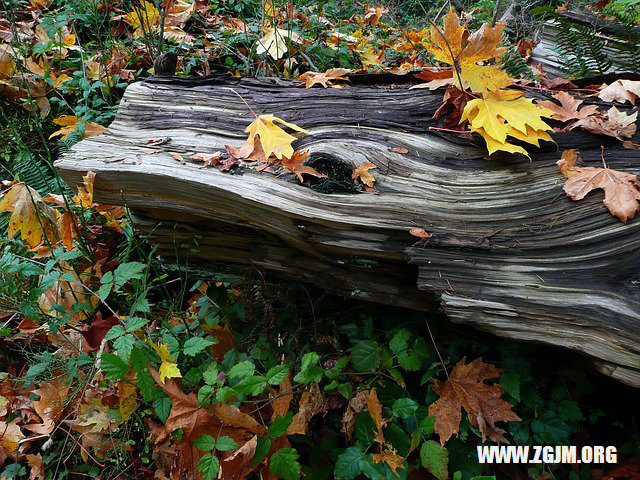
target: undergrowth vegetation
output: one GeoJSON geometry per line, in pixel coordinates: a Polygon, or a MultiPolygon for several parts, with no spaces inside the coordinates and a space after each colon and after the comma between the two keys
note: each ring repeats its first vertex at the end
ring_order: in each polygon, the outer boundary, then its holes
{"type": "MultiPolygon", "coordinates": [[[[619,464],[636,465],[640,453],[639,414],[636,392],[594,372],[588,361],[566,352],[503,340],[447,323],[440,315],[371,305],[263,277],[254,271],[237,276],[194,270],[185,258],[168,265],[134,228],[127,209],[96,203],[93,198],[94,176],[88,174],[78,191],[71,191],[54,172],[53,160],[81,138],[101,133],[112,120],[127,84],[152,74],[154,62],[164,51],[179,52],[178,75],[266,75],[293,78],[306,72],[340,68],[363,72],[391,71],[400,75],[435,62],[424,44],[429,33],[428,18],[446,15],[448,3],[402,2],[386,6],[344,2],[176,1],[161,5],[146,1],[50,0],[8,0],[0,22],[1,177],[5,180],[0,219],[0,478],[59,480],[68,478],[137,479],[225,478],[342,479],[452,478],[458,480],[497,478],[619,478],[615,465],[480,465],[476,447],[505,441],[516,445],[616,445],[619,464]],[[455,383],[463,384],[476,400],[455,395],[455,383]],[[15,210],[27,212],[31,225],[16,219],[15,210]]],[[[531,75],[516,41],[531,32],[507,28],[505,70],[518,79],[531,75]]],[[[493,20],[496,1],[482,0],[469,9],[467,25],[472,29],[493,20]]],[[[612,12],[630,0],[620,0],[607,6],[612,12]]]]}

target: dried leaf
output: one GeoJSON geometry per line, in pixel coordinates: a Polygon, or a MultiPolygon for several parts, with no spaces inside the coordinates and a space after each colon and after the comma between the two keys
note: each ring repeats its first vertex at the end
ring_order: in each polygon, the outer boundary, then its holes
{"type": "Polygon", "coordinates": [[[352,177],[357,185],[359,181],[372,189],[375,182],[375,178],[369,171],[369,170],[377,168],[372,162],[367,161],[359,165],[354,169],[352,173],[352,177]]]}
{"type": "Polygon", "coordinates": [[[640,96],[640,81],[624,80],[617,80],[608,86],[604,85],[598,94],[599,98],[607,102],[616,102],[623,103],[628,102],[633,105],[634,105],[640,96]]]}
{"type": "Polygon", "coordinates": [[[291,158],[283,157],[282,160],[282,165],[288,170],[296,175],[301,183],[304,181],[302,174],[312,175],[319,178],[325,178],[328,176],[320,173],[311,167],[302,165],[306,161],[308,154],[308,152],[295,151],[291,158]]]}
{"type": "Polygon", "coordinates": [[[349,81],[349,79],[344,76],[351,72],[351,70],[343,68],[332,68],[323,73],[313,72],[306,72],[298,77],[298,79],[304,81],[307,89],[317,84],[326,88],[333,85],[338,81],[349,81]]]}
{"type": "Polygon", "coordinates": [[[461,409],[464,408],[472,425],[479,429],[483,437],[487,437],[496,442],[505,442],[503,435],[504,431],[494,426],[496,421],[517,421],[521,420],[512,410],[512,405],[501,399],[502,390],[499,384],[488,386],[484,381],[499,376],[503,371],[492,365],[483,363],[481,357],[465,365],[466,358],[462,358],[455,366],[451,372],[449,379],[443,384],[437,381],[433,384],[433,390],[441,397],[428,408],[429,415],[435,417],[434,431],[440,436],[440,442],[442,446],[450,437],[458,432],[461,419],[461,409]]]}
{"type": "Polygon", "coordinates": [[[579,158],[571,151],[563,153],[562,159],[557,162],[563,174],[567,179],[564,185],[564,192],[573,200],[581,200],[590,192],[595,189],[601,189],[605,192],[603,203],[612,214],[624,222],[632,219],[640,208],[640,182],[636,175],[607,168],[595,167],[575,167],[575,161],[579,158]]]}
{"type": "Polygon", "coordinates": [[[294,434],[306,435],[308,431],[308,422],[312,417],[323,409],[323,399],[318,384],[314,383],[309,389],[303,392],[299,404],[299,409],[288,428],[286,432],[287,435],[296,435],[294,434]]]}
{"type": "Polygon", "coordinates": [[[590,132],[613,137],[623,140],[626,138],[631,138],[635,133],[637,128],[635,124],[637,118],[638,112],[628,115],[620,111],[614,106],[608,110],[606,117],[601,115],[591,116],[574,123],[570,126],[571,130],[578,127],[590,132]]]}
{"type": "Polygon", "coordinates": [[[108,129],[94,122],[86,122],[74,116],[66,115],[57,118],[53,120],[54,123],[63,127],[50,135],[49,138],[50,139],[56,136],[62,135],[62,139],[65,140],[69,134],[76,130],[79,126],[84,125],[85,130],[83,139],[99,135],[108,129]]]}
{"type": "Polygon", "coordinates": [[[585,106],[579,110],[578,108],[584,101],[575,97],[566,92],[560,92],[552,97],[560,102],[560,105],[550,100],[536,102],[539,106],[547,109],[553,112],[552,118],[564,122],[572,120],[579,120],[598,113],[598,108],[594,105],[585,106]]]}
{"type": "Polygon", "coordinates": [[[237,406],[221,403],[223,404],[217,404],[213,406],[213,413],[225,424],[236,427],[241,427],[255,434],[262,435],[266,432],[266,428],[260,424],[251,416],[242,412],[237,406]]]}

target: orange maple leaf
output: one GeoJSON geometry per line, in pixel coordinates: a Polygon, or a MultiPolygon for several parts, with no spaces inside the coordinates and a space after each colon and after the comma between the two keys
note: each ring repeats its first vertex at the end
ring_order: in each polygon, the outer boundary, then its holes
{"type": "Polygon", "coordinates": [[[302,174],[306,174],[321,178],[325,178],[328,176],[320,173],[311,167],[302,165],[306,161],[308,154],[308,152],[295,151],[293,155],[289,158],[285,157],[282,158],[282,165],[287,169],[296,175],[301,183],[304,181],[302,174]]]}
{"type": "Polygon", "coordinates": [[[349,79],[343,75],[349,74],[351,70],[343,68],[332,68],[323,73],[315,72],[306,72],[298,77],[298,80],[304,81],[307,89],[317,84],[326,88],[334,85],[334,82],[341,81],[349,81],[349,79]]]}
{"type": "Polygon", "coordinates": [[[483,381],[497,377],[504,371],[492,365],[483,363],[481,357],[466,365],[466,356],[455,365],[448,380],[444,383],[438,381],[434,382],[433,389],[440,397],[437,401],[430,405],[428,411],[429,415],[435,417],[434,431],[439,434],[441,446],[453,435],[459,431],[459,425],[462,418],[461,408],[464,408],[472,425],[480,430],[483,438],[487,437],[497,442],[507,442],[503,436],[504,431],[495,426],[496,421],[518,421],[522,420],[512,410],[512,405],[501,399],[502,390],[500,384],[488,385],[483,381]]]}
{"type": "Polygon", "coordinates": [[[352,177],[357,185],[358,181],[369,187],[372,188],[375,182],[375,178],[369,171],[369,170],[377,168],[376,165],[371,162],[367,161],[359,165],[354,169],[352,173],[352,177]]]}

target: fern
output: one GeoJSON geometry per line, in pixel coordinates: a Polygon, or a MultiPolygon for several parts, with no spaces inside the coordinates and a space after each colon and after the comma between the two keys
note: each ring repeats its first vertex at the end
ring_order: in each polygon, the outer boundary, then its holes
{"type": "Polygon", "coordinates": [[[604,74],[611,68],[612,64],[610,59],[603,51],[606,43],[598,36],[598,32],[592,28],[574,23],[562,17],[557,16],[555,25],[558,29],[557,44],[554,48],[563,64],[565,73],[573,78],[587,77],[596,74],[604,74]]]}

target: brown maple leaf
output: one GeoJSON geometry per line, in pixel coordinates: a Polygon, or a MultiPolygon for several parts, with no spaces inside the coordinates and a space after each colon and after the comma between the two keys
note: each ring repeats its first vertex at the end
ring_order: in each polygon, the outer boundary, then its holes
{"type": "Polygon", "coordinates": [[[441,446],[453,435],[459,432],[459,425],[462,418],[461,408],[467,412],[470,423],[481,431],[483,438],[487,437],[497,442],[507,442],[503,436],[504,431],[495,426],[495,422],[502,421],[518,421],[522,420],[512,410],[512,405],[501,399],[502,390],[500,384],[488,385],[483,381],[497,377],[504,371],[492,365],[483,363],[481,357],[465,365],[466,357],[456,364],[451,372],[449,379],[443,383],[436,380],[432,389],[441,397],[429,406],[428,413],[435,418],[434,430],[440,437],[441,446]]]}
{"type": "Polygon", "coordinates": [[[583,199],[590,191],[597,189],[603,189],[605,194],[603,202],[609,211],[615,216],[624,222],[632,219],[640,208],[640,182],[636,175],[610,169],[606,167],[576,167],[575,162],[580,158],[571,150],[563,153],[562,158],[557,163],[563,174],[567,179],[563,187],[566,194],[573,200],[583,199]]]}
{"type": "Polygon", "coordinates": [[[359,165],[354,169],[352,173],[352,177],[357,185],[359,181],[372,189],[375,182],[375,178],[369,171],[369,170],[377,168],[376,165],[371,162],[367,161],[359,165]]]}
{"type": "Polygon", "coordinates": [[[298,79],[304,81],[307,89],[317,84],[321,85],[325,88],[333,86],[335,81],[349,81],[349,79],[344,76],[351,72],[351,70],[343,68],[332,68],[323,73],[315,72],[307,72],[299,76],[298,79]]]}
{"type": "Polygon", "coordinates": [[[445,92],[442,105],[437,109],[432,118],[435,120],[439,119],[444,114],[448,114],[444,121],[443,127],[453,129],[459,129],[464,127],[459,125],[460,123],[463,112],[467,103],[467,94],[463,91],[453,85],[451,85],[445,92]]]}
{"type": "Polygon", "coordinates": [[[283,157],[281,162],[284,167],[296,175],[301,183],[304,181],[302,174],[312,175],[321,178],[325,178],[328,176],[318,172],[310,166],[304,166],[303,163],[307,160],[308,152],[295,151],[291,158],[283,157]]]}
{"type": "Polygon", "coordinates": [[[163,383],[160,379],[159,373],[153,368],[149,367],[149,371],[156,382],[158,387],[165,391],[172,401],[170,413],[165,423],[168,430],[173,431],[182,428],[184,432],[184,438],[193,440],[202,433],[204,429],[213,425],[219,425],[212,413],[198,406],[198,401],[196,393],[185,394],[179,386],[175,378],[167,378],[163,383]]]}
{"type": "Polygon", "coordinates": [[[350,440],[354,432],[356,416],[361,411],[367,406],[367,402],[366,391],[359,391],[349,402],[344,411],[342,421],[342,432],[345,433],[347,440],[350,440]]]}
{"type": "Polygon", "coordinates": [[[579,120],[598,113],[598,108],[594,105],[585,106],[581,109],[577,108],[583,103],[583,100],[577,98],[564,91],[556,94],[551,97],[560,102],[560,105],[550,100],[536,102],[538,105],[553,111],[553,117],[551,118],[564,122],[574,120],[579,120]]]}
{"type": "Polygon", "coordinates": [[[308,426],[309,420],[323,409],[323,399],[318,384],[314,383],[309,389],[303,392],[299,404],[299,409],[288,428],[286,432],[287,435],[292,435],[297,434],[306,435],[308,431],[308,426]]]}
{"type": "Polygon", "coordinates": [[[429,83],[420,84],[409,87],[412,89],[422,89],[426,88],[433,90],[445,86],[453,84],[453,69],[440,69],[436,67],[423,67],[422,71],[414,75],[414,77],[428,82],[429,83]]]}
{"type": "Polygon", "coordinates": [[[614,137],[622,140],[632,137],[636,131],[636,127],[635,122],[637,119],[638,112],[628,115],[620,111],[614,106],[608,110],[606,117],[599,115],[594,115],[580,120],[570,125],[570,130],[579,127],[587,131],[598,134],[614,137]]]}

